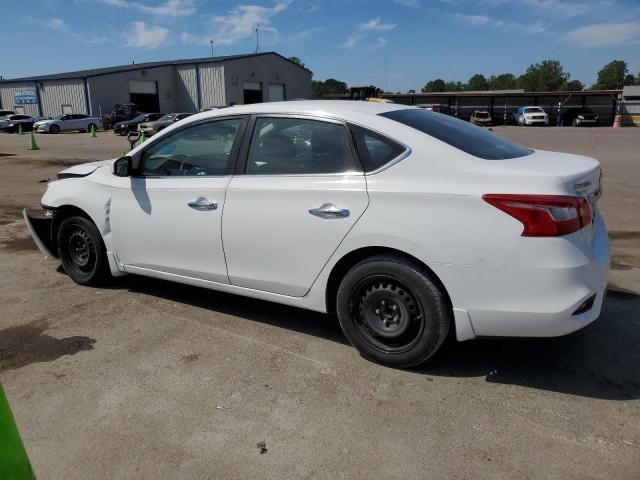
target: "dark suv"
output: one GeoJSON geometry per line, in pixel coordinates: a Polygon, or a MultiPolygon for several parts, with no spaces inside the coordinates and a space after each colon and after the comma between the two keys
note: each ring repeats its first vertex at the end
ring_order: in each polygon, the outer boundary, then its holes
{"type": "Polygon", "coordinates": [[[138,125],[142,123],[155,121],[164,116],[164,113],[142,113],[133,118],[129,120],[119,122],[114,125],[113,129],[115,134],[122,135],[126,135],[130,132],[137,131],[138,125]]]}

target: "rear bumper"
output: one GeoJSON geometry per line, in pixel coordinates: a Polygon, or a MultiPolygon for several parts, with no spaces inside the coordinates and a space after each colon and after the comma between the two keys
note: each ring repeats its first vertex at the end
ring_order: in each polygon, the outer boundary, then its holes
{"type": "Polygon", "coordinates": [[[550,238],[522,237],[514,250],[501,264],[490,267],[447,267],[443,273],[443,282],[458,286],[451,294],[454,307],[468,312],[475,336],[554,337],[572,333],[590,324],[599,317],[606,290],[609,267],[610,251],[609,240],[602,216],[597,214],[593,238],[588,242],[582,231],[564,237],[550,238]],[[589,308],[578,311],[580,307],[596,295],[589,308]]]}
{"type": "Polygon", "coordinates": [[[39,215],[29,215],[26,209],[23,209],[23,215],[28,229],[37,247],[46,258],[58,257],[52,253],[56,251],[53,244],[52,245],[51,232],[53,217],[51,216],[39,215]]]}

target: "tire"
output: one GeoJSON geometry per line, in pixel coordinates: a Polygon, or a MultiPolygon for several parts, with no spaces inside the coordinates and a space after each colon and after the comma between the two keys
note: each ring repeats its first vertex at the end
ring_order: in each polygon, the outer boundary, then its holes
{"type": "Polygon", "coordinates": [[[49,133],[56,134],[60,133],[60,127],[57,125],[51,125],[49,128],[49,133]]]}
{"type": "Polygon", "coordinates": [[[90,123],[87,128],[87,132],[90,133],[91,133],[92,129],[92,127],[95,127],[97,131],[97,125],[96,125],[92,123],[90,123]]]}
{"type": "Polygon", "coordinates": [[[447,337],[452,321],[452,313],[445,295],[422,266],[401,256],[393,255],[379,255],[363,260],[348,271],[341,282],[337,294],[337,313],[343,332],[352,345],[366,358],[385,365],[401,368],[417,366],[435,354],[447,337]]]}
{"type": "Polygon", "coordinates": [[[105,247],[101,235],[93,222],[85,217],[81,216],[72,216],[62,220],[58,231],[57,244],[61,262],[67,275],[75,282],[81,285],[94,286],[104,284],[111,277],[105,247]]]}
{"type": "Polygon", "coordinates": [[[579,125],[577,121],[577,119],[574,119],[572,122],[572,126],[574,127],[578,127],[579,125]]]}

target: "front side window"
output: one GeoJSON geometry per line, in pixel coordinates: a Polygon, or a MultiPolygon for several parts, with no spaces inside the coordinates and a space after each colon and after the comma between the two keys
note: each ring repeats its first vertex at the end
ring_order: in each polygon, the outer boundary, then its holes
{"type": "Polygon", "coordinates": [[[476,157],[489,160],[498,160],[522,157],[530,155],[532,151],[514,143],[499,135],[461,120],[445,115],[420,109],[403,109],[381,113],[380,115],[413,128],[458,149],[476,157]]]}
{"type": "Polygon", "coordinates": [[[231,154],[238,131],[242,123],[242,119],[229,119],[195,125],[185,128],[167,136],[154,143],[142,154],[141,176],[213,176],[226,175],[231,154]]]}
{"type": "Polygon", "coordinates": [[[292,118],[257,118],[247,160],[246,173],[256,175],[324,174],[345,172],[350,159],[350,153],[346,128],[342,125],[322,121],[292,118]]]}

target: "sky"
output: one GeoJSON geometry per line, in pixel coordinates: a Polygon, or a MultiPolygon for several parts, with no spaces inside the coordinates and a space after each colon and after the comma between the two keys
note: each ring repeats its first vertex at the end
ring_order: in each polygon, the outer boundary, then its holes
{"type": "Polygon", "coordinates": [[[215,56],[248,53],[256,50],[255,26],[259,26],[260,50],[300,57],[318,80],[335,78],[351,85],[373,84],[388,91],[419,90],[428,81],[436,78],[466,82],[475,72],[488,76],[508,72],[520,75],[530,64],[556,58],[572,76],[589,86],[595,82],[598,70],[613,59],[625,60],[633,74],[640,74],[640,0],[266,0],[31,0],[27,2],[2,0],[3,21],[0,30],[0,76],[8,78],[152,61],[205,57],[211,55],[211,39],[215,56]]]}

